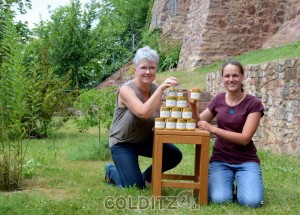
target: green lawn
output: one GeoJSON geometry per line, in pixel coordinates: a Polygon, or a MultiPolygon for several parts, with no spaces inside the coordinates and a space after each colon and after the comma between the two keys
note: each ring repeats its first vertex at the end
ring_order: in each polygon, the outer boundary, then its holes
{"type": "MultiPolygon", "coordinates": [[[[276,155],[269,151],[257,150],[261,160],[265,190],[265,204],[262,208],[256,209],[241,207],[236,204],[199,206],[197,203],[189,208],[185,205],[177,205],[175,200],[184,192],[188,194],[189,190],[171,189],[163,189],[164,200],[160,203],[153,201],[150,189],[138,190],[134,188],[122,189],[104,184],[104,164],[110,160],[109,151],[102,143],[99,147],[97,129],[92,129],[84,133],[79,132],[70,121],[66,126],[51,135],[48,139],[30,140],[26,158],[25,175],[26,179],[22,190],[8,193],[0,191],[0,214],[85,214],[177,214],[268,214],[272,215],[277,214],[300,214],[300,165],[299,156],[276,155]]],[[[300,40],[299,42],[280,47],[264,50],[259,50],[235,57],[243,64],[253,64],[285,58],[300,57],[300,40]]],[[[222,61],[217,63],[190,71],[165,72],[158,74],[157,79],[158,83],[168,76],[174,76],[179,79],[181,88],[187,88],[198,87],[205,88],[205,78],[207,73],[219,70],[222,61]]],[[[194,152],[190,145],[179,145],[184,155],[183,162],[172,171],[180,173],[192,173],[194,152]]],[[[140,163],[143,170],[151,163],[151,159],[141,158],[140,163]]]]}
{"type": "MultiPolygon", "coordinates": [[[[176,205],[177,195],[191,191],[167,188],[163,189],[164,200],[160,203],[154,203],[150,189],[140,190],[134,188],[123,189],[105,184],[104,179],[104,164],[110,160],[107,156],[108,150],[104,147],[100,148],[103,161],[93,159],[99,150],[97,129],[92,129],[85,133],[80,133],[73,127],[72,123],[68,123],[63,129],[53,134],[50,138],[43,140],[30,140],[26,161],[29,161],[25,172],[30,179],[25,180],[24,190],[7,193],[1,193],[0,200],[0,214],[131,214],[135,213],[144,214],[160,214],[163,210],[163,214],[271,214],[300,214],[299,206],[300,202],[300,167],[299,157],[276,155],[267,151],[259,150],[259,155],[261,159],[265,186],[265,206],[258,209],[252,209],[239,206],[237,204],[201,206],[193,203],[190,209],[185,205],[176,205]]],[[[188,145],[179,145],[185,157],[180,165],[171,171],[181,173],[192,173],[193,165],[193,149],[188,145]]],[[[141,157],[140,162],[143,170],[151,163],[151,159],[141,157]]]]}
{"type": "MultiPolygon", "coordinates": [[[[238,56],[232,58],[242,63],[242,65],[253,64],[258,64],[264,62],[272,61],[282,59],[286,59],[291,58],[300,57],[300,41],[292,43],[286,45],[263,50],[261,49],[249,52],[245,54],[238,56]]],[[[205,89],[206,83],[206,74],[212,72],[220,71],[220,68],[224,61],[220,61],[212,64],[191,70],[181,71],[170,71],[162,72],[157,75],[157,82],[160,83],[166,78],[172,76],[176,77],[179,81],[180,85],[179,87],[189,89],[195,87],[200,87],[201,89],[205,89]]]]}

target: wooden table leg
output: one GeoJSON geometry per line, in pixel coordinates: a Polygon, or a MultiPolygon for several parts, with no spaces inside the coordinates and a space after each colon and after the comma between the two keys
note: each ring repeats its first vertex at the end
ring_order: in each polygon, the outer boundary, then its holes
{"type": "Polygon", "coordinates": [[[161,195],[161,187],[162,169],[162,161],[163,141],[161,136],[157,135],[156,134],[154,138],[153,151],[153,156],[152,175],[152,193],[154,197],[160,197],[161,195]]]}
{"type": "MultiPolygon", "coordinates": [[[[201,167],[200,152],[201,154],[201,145],[197,145],[199,144],[195,145],[195,155],[194,174],[195,178],[194,181],[197,182],[201,181],[200,175],[201,167]]],[[[201,186],[201,182],[200,185],[198,188],[199,189],[194,189],[194,194],[199,197],[198,198],[199,203],[200,205],[201,186]]]]}
{"type": "Polygon", "coordinates": [[[199,203],[201,204],[205,204],[205,206],[208,202],[208,174],[209,156],[209,138],[204,138],[205,140],[203,141],[207,141],[206,143],[201,145],[200,167],[200,189],[201,195],[199,195],[200,199],[199,203]]]}

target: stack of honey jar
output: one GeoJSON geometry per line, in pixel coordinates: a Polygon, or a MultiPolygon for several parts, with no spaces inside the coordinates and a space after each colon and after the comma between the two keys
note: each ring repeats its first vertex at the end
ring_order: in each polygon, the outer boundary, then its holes
{"type": "MultiPolygon", "coordinates": [[[[196,129],[196,121],[192,117],[192,109],[188,107],[188,97],[184,94],[184,90],[176,89],[170,89],[167,93],[167,95],[163,104],[160,109],[160,117],[155,119],[155,129],[179,130],[187,130],[191,131],[196,129]]],[[[193,89],[190,93],[190,99],[196,100],[200,100],[200,95],[201,89],[193,89]]]]}

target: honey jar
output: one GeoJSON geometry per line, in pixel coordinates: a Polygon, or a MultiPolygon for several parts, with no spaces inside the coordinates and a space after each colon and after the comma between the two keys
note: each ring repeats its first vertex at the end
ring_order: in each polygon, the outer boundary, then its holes
{"type": "Polygon", "coordinates": [[[189,131],[194,130],[195,130],[196,126],[196,120],[194,119],[188,119],[186,123],[186,130],[191,130],[189,131]]]}
{"type": "Polygon", "coordinates": [[[192,108],[183,108],[182,114],[182,118],[185,119],[192,119],[192,108]]]}
{"type": "Polygon", "coordinates": [[[190,99],[195,100],[199,100],[200,99],[200,95],[201,91],[198,87],[197,89],[193,89],[191,90],[190,99]]]}
{"type": "Polygon", "coordinates": [[[187,99],[186,97],[180,96],[182,97],[177,97],[177,101],[176,106],[182,108],[187,107],[188,104],[187,99]]]}
{"type": "Polygon", "coordinates": [[[177,89],[177,91],[176,96],[179,97],[183,97],[184,95],[184,90],[182,89],[177,89]]]}
{"type": "Polygon", "coordinates": [[[160,118],[170,118],[170,108],[168,107],[161,107],[160,112],[160,118]]]}
{"type": "Polygon", "coordinates": [[[183,119],[177,119],[176,126],[176,130],[185,130],[186,128],[186,121],[183,119]]]}
{"type": "Polygon", "coordinates": [[[181,108],[175,107],[173,109],[172,107],[171,114],[171,118],[178,119],[182,118],[182,113],[181,108]]]}
{"type": "Polygon", "coordinates": [[[159,129],[160,130],[165,128],[165,119],[161,118],[155,118],[155,129],[159,129]]]}
{"type": "Polygon", "coordinates": [[[167,118],[169,119],[166,119],[166,129],[169,130],[175,130],[176,126],[176,119],[171,118],[167,118]]]}
{"type": "Polygon", "coordinates": [[[167,96],[176,96],[177,94],[177,93],[176,89],[171,89],[167,92],[167,96]]]}
{"type": "Polygon", "coordinates": [[[165,106],[168,107],[172,107],[170,108],[175,107],[176,107],[176,96],[168,96],[167,95],[166,100],[165,106]]]}

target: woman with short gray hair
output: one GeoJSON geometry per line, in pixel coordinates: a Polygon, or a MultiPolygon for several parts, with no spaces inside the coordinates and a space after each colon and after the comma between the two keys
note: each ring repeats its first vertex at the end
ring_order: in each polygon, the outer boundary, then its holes
{"type": "MultiPolygon", "coordinates": [[[[105,178],[107,183],[116,185],[122,187],[127,187],[136,186],[143,189],[147,184],[151,182],[152,167],[151,165],[142,173],[138,161],[138,156],[152,157],[154,119],[159,116],[159,110],[161,103],[163,92],[168,88],[179,84],[177,79],[173,77],[167,78],[163,83],[158,86],[152,82],[155,80],[159,57],[156,51],[147,46],[137,51],[133,61],[135,68],[135,77],[130,81],[121,86],[117,94],[117,98],[114,115],[110,131],[109,140],[109,144],[114,165],[110,163],[106,164],[105,169],[105,178]]],[[[170,170],[179,164],[182,158],[181,152],[177,147],[172,144],[164,144],[163,149],[163,161],[162,172],[170,170]]]]}

